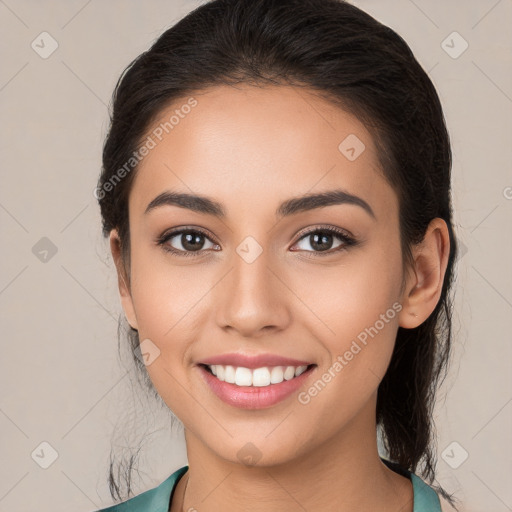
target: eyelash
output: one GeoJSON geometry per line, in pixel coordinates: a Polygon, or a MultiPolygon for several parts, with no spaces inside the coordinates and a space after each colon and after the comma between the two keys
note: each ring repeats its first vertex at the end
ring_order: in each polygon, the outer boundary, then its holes
{"type": "MultiPolygon", "coordinates": [[[[333,227],[316,227],[302,234],[294,245],[308,236],[315,233],[326,233],[334,235],[344,243],[336,248],[326,251],[304,251],[315,255],[306,257],[324,256],[329,255],[345,250],[349,247],[353,247],[359,243],[356,239],[349,235],[343,230],[333,227]]],[[[201,229],[185,227],[162,234],[156,241],[157,245],[162,247],[162,249],[178,256],[190,257],[194,257],[206,250],[192,251],[184,251],[173,248],[165,244],[171,239],[180,234],[187,233],[200,234],[212,241],[207,233],[201,229]]]]}

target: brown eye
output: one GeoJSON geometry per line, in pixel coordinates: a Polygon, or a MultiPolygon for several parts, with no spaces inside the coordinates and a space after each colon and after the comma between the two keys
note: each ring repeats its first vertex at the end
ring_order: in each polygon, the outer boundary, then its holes
{"type": "Polygon", "coordinates": [[[205,236],[199,233],[185,232],[176,236],[180,243],[182,248],[180,250],[194,251],[202,249],[205,243],[205,236]]]}
{"type": "Polygon", "coordinates": [[[164,250],[182,256],[186,256],[195,255],[192,253],[198,253],[216,246],[209,238],[206,234],[201,231],[194,229],[181,229],[168,232],[158,239],[157,244],[163,247],[164,250]],[[211,244],[209,247],[207,243],[211,244]]]}
{"type": "Polygon", "coordinates": [[[356,240],[344,232],[334,228],[318,228],[308,232],[300,238],[296,245],[303,242],[303,247],[299,247],[299,250],[316,253],[322,256],[322,253],[331,254],[357,244],[356,240]]]}

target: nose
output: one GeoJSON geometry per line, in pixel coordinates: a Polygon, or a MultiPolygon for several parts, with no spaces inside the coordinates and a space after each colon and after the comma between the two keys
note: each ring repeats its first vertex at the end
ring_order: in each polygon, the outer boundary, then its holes
{"type": "Polygon", "coordinates": [[[243,337],[256,338],[266,335],[272,330],[278,332],[286,328],[290,322],[290,309],[287,301],[290,295],[276,266],[272,261],[272,255],[264,250],[252,261],[242,251],[234,253],[231,262],[230,271],[217,287],[215,299],[216,317],[219,327],[227,331],[232,331],[243,337]]]}

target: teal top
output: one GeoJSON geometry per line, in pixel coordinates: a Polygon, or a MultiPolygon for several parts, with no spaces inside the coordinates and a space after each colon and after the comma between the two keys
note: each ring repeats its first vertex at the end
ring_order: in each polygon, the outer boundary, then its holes
{"type": "MultiPolygon", "coordinates": [[[[188,469],[188,466],[184,466],[172,474],[158,486],[142,493],[128,500],[113,506],[97,511],[98,512],[168,512],[170,507],[175,488],[178,482],[188,469]]],[[[442,512],[439,499],[437,493],[419,477],[413,473],[400,471],[393,464],[386,460],[382,459],[385,464],[392,469],[402,474],[409,476],[412,482],[413,488],[413,512],[442,512]]]]}

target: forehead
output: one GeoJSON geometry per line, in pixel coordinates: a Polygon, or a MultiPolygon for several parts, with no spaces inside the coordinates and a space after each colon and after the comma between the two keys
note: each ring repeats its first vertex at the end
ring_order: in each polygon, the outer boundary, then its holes
{"type": "Polygon", "coordinates": [[[282,199],[315,191],[340,187],[364,197],[366,201],[393,200],[393,192],[382,176],[373,139],[363,124],[354,116],[307,89],[289,86],[256,87],[243,84],[236,86],[219,86],[195,93],[175,101],[162,111],[146,135],[153,140],[154,145],[139,164],[130,196],[130,210],[141,213],[155,196],[168,189],[206,194],[228,205],[262,208],[262,202],[271,208],[282,199]]]}

